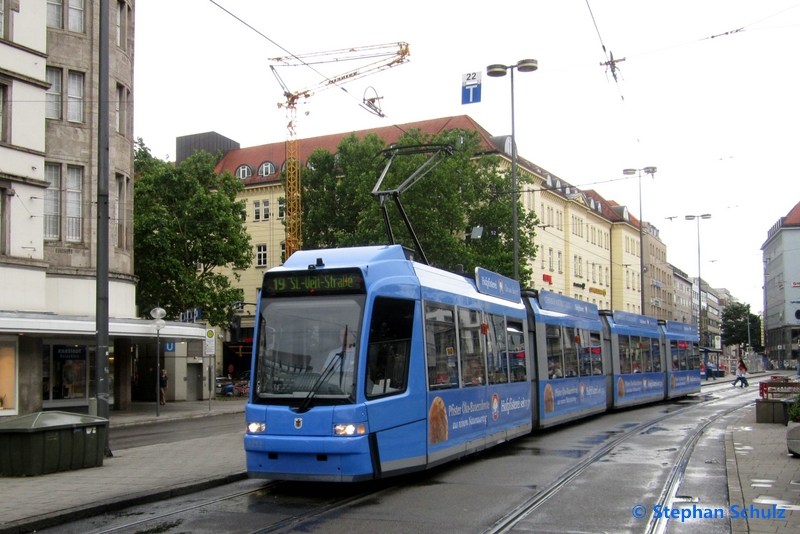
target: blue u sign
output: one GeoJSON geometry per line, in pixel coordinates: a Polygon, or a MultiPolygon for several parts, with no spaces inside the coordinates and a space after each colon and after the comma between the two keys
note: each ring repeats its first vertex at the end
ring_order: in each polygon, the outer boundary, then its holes
{"type": "Polygon", "coordinates": [[[164,345],[164,352],[170,352],[174,353],[175,351],[175,342],[165,342],[164,345]]]}

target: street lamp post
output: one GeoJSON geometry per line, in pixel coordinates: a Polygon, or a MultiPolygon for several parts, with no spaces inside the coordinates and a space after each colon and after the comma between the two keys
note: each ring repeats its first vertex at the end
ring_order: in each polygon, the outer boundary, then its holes
{"type": "Polygon", "coordinates": [[[657,168],[653,166],[649,166],[641,169],[633,169],[631,168],[622,170],[624,175],[633,175],[638,173],[639,210],[639,226],[640,248],[640,314],[645,315],[645,305],[644,282],[645,277],[643,237],[642,202],[641,175],[643,172],[652,176],[657,172],[657,168]]]}
{"type": "Polygon", "coordinates": [[[166,323],[163,319],[166,314],[165,310],[159,307],[151,309],[150,314],[154,319],[154,324],[157,334],[157,345],[156,360],[157,364],[156,381],[156,415],[160,417],[160,406],[161,402],[160,395],[160,376],[161,372],[160,361],[160,330],[164,328],[166,323]]]}
{"type": "Polygon", "coordinates": [[[698,267],[698,331],[700,339],[700,346],[702,347],[703,342],[706,341],[706,346],[708,346],[705,334],[703,332],[703,325],[702,316],[703,312],[702,303],[702,289],[701,266],[701,252],[700,229],[700,219],[711,219],[711,214],[702,214],[700,215],[685,215],[686,220],[697,220],[697,245],[698,267]]]}
{"type": "Polygon", "coordinates": [[[521,72],[532,72],[538,70],[538,61],[534,59],[523,59],[512,65],[494,64],[487,66],[487,75],[491,77],[504,77],[510,70],[511,90],[511,141],[512,173],[513,248],[513,271],[515,280],[519,280],[518,218],[517,195],[518,197],[517,184],[517,154],[515,138],[514,86],[514,71],[515,69],[521,72]]]}

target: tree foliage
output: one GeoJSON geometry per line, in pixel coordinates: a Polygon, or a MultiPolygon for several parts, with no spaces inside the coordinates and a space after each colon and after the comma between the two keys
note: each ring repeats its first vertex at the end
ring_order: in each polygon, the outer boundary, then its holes
{"type": "Polygon", "coordinates": [[[723,310],[721,328],[722,342],[726,345],[743,345],[748,344],[757,352],[762,351],[761,340],[761,318],[757,315],[750,313],[750,304],[732,303],[723,310]]]}
{"type": "MultiPolygon", "coordinates": [[[[476,132],[455,130],[432,136],[414,129],[404,134],[394,146],[407,146],[435,143],[453,145],[456,151],[417,183],[401,194],[400,199],[413,228],[430,263],[448,270],[456,270],[461,266],[468,273],[478,266],[513,277],[513,229],[512,190],[509,172],[499,170],[497,156],[479,154],[480,138],[476,132]],[[499,230],[494,238],[486,230],[480,239],[469,239],[471,229],[477,226],[499,230]]],[[[308,249],[385,244],[389,242],[379,201],[370,194],[386,164],[385,157],[375,157],[388,146],[373,133],[361,139],[353,135],[342,140],[335,155],[321,148],[313,152],[302,177],[302,247],[308,249]]],[[[527,214],[520,204],[518,210],[520,281],[525,288],[532,274],[526,260],[535,257],[533,238],[538,220],[532,212],[527,214]]],[[[429,153],[396,157],[381,186],[381,190],[394,190],[409,177],[430,157],[429,153]]],[[[413,249],[413,242],[393,202],[388,200],[387,207],[395,241],[413,249]]]]}
{"type": "Polygon", "coordinates": [[[231,279],[217,271],[221,267],[247,268],[254,258],[245,224],[245,205],[235,197],[243,190],[243,185],[227,171],[217,176],[215,169],[218,158],[206,152],[197,152],[177,166],[153,157],[140,138],[136,143],[134,197],[134,269],[139,278],[137,297],[140,313],[145,317],[153,307],[160,306],[166,310],[168,318],[177,318],[182,311],[201,307],[204,319],[214,326],[227,327],[232,317],[232,304],[243,300],[242,290],[231,287],[231,279]]]}

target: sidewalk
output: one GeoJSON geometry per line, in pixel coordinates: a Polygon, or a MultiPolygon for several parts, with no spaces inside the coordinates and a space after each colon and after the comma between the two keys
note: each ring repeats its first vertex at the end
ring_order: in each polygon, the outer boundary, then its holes
{"type": "MultiPolygon", "coordinates": [[[[736,534],[754,532],[784,533],[797,532],[800,528],[800,459],[789,455],[786,443],[787,426],[771,423],[756,423],[756,412],[754,406],[750,405],[736,412],[740,417],[728,426],[725,436],[725,443],[729,501],[730,506],[738,505],[738,509],[752,509],[762,517],[751,515],[751,519],[731,519],[731,532],[736,534]],[[786,518],[775,518],[779,513],[786,518]]],[[[752,377],[750,388],[757,394],[756,380],[768,379],[772,375],[795,375],[794,371],[778,371],[752,377]]]]}
{"type": "MultiPolygon", "coordinates": [[[[76,470],[33,477],[0,477],[0,534],[28,532],[76,519],[121,509],[133,505],[156,501],[246,478],[243,431],[233,434],[113,451],[114,456],[105,459],[102,467],[76,470]]],[[[772,503],[785,510],[786,519],[734,519],[731,523],[733,533],[760,532],[779,533],[797,531],[800,527],[800,460],[788,455],[785,439],[786,427],[778,424],[757,424],[753,404],[737,411],[738,418],[726,429],[725,442],[730,506],[751,507],[772,511],[772,503]]],[[[245,399],[219,401],[203,401],[167,403],[156,417],[156,403],[136,403],[126,412],[110,412],[110,427],[115,427],[184,418],[204,417],[228,413],[244,413],[245,399]]],[[[750,375],[750,389],[754,401],[758,394],[757,382],[774,374],[790,374],[786,371],[750,375]]],[[[703,385],[732,382],[732,377],[703,381],[703,385]]]]}
{"type": "Polygon", "coordinates": [[[0,477],[0,534],[29,532],[84,517],[96,515],[133,505],[156,501],[247,478],[243,445],[245,399],[218,400],[209,401],[175,402],[160,406],[160,416],[156,416],[156,403],[134,403],[129,411],[111,411],[109,419],[111,428],[160,421],[235,413],[242,413],[242,431],[232,434],[112,451],[113,457],[105,458],[102,467],[74,470],[33,477],[0,477]]]}

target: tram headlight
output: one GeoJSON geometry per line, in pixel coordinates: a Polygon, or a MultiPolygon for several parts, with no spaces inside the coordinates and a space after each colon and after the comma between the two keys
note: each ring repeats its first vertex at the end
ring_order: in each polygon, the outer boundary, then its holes
{"type": "Polygon", "coordinates": [[[248,433],[262,433],[266,431],[266,423],[252,422],[247,425],[247,429],[248,433]]]}
{"type": "Polygon", "coordinates": [[[334,425],[334,435],[341,436],[346,436],[361,435],[366,434],[366,426],[362,423],[357,424],[338,424],[334,425]]]}

